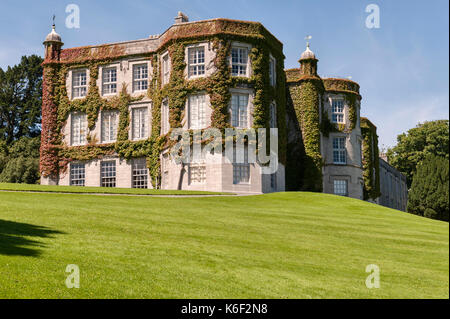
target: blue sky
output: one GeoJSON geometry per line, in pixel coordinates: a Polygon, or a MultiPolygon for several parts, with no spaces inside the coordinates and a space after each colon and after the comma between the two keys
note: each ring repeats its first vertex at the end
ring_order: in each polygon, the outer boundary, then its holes
{"type": "Polygon", "coordinates": [[[43,54],[42,41],[50,30],[52,14],[56,14],[57,30],[61,35],[66,48],[70,47],[145,38],[152,34],[163,33],[172,23],[177,11],[183,11],[192,21],[219,17],[246,20],[259,21],[284,43],[285,63],[286,68],[298,67],[298,58],[305,47],[304,36],[313,35],[310,46],[319,59],[319,74],[324,77],[333,76],[346,77],[350,76],[361,85],[362,103],[362,115],[370,118],[377,126],[381,145],[394,145],[398,134],[426,120],[449,118],[449,5],[448,0],[418,1],[392,0],[315,0],[276,1],[256,0],[197,0],[79,1],[49,1],[2,0],[0,15],[0,68],[18,63],[22,55],[43,54]],[[66,18],[65,7],[72,2],[80,7],[80,29],[67,29],[64,22],[66,18]],[[369,29],[365,27],[366,6],[373,3],[380,7],[380,29],[369,29]]]}

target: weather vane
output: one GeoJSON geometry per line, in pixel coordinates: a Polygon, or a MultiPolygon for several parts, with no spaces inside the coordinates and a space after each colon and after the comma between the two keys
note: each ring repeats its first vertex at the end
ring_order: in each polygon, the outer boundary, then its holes
{"type": "Polygon", "coordinates": [[[307,43],[307,47],[309,47],[309,40],[313,39],[312,38],[312,37],[313,36],[309,35],[305,37],[306,42],[307,41],[306,45],[307,43]]]}
{"type": "Polygon", "coordinates": [[[53,14],[52,18],[53,22],[53,26],[55,26],[55,14],[53,14]]]}

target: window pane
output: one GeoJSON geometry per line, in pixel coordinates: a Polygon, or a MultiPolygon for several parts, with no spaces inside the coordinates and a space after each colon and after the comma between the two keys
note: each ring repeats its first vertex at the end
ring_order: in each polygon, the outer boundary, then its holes
{"type": "Polygon", "coordinates": [[[109,161],[107,162],[101,162],[101,186],[104,187],[116,187],[116,162],[114,161],[109,161]]]}
{"type": "Polygon", "coordinates": [[[70,185],[75,186],[85,186],[85,164],[80,164],[72,163],[70,166],[70,185]]]}

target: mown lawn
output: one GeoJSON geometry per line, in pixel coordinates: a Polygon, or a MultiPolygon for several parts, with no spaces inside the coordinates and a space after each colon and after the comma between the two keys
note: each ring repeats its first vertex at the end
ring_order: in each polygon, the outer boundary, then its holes
{"type": "Polygon", "coordinates": [[[231,195],[231,193],[208,192],[204,191],[169,190],[144,189],[128,188],[117,188],[95,187],[60,186],[47,185],[29,184],[0,183],[0,190],[9,191],[44,192],[69,193],[88,193],[111,194],[145,195],[231,195]]]}
{"type": "Polygon", "coordinates": [[[420,217],[360,201],[331,195],[307,193],[283,193],[255,196],[236,197],[172,198],[0,192],[0,298],[449,298],[449,224],[420,217]],[[68,289],[65,285],[66,276],[65,269],[68,264],[79,265],[81,276],[79,289],[68,289]],[[381,272],[380,288],[368,289],[364,283],[368,274],[364,271],[369,264],[379,265],[381,272]]]}

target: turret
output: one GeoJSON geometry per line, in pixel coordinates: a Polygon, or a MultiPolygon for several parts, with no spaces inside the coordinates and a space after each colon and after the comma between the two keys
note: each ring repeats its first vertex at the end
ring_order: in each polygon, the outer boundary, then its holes
{"type": "MultiPolygon", "coordinates": [[[[302,53],[299,61],[300,65],[300,74],[303,75],[318,76],[317,73],[317,64],[318,60],[313,52],[314,51],[311,51],[309,46],[309,42],[307,42],[307,46],[305,51],[302,53]]],[[[307,37],[308,41],[311,37],[307,37]]]]}
{"type": "Polygon", "coordinates": [[[61,49],[63,45],[63,42],[61,41],[61,37],[55,30],[55,24],[53,23],[51,32],[47,35],[44,42],[43,43],[45,47],[45,60],[55,61],[59,61],[60,57],[61,49]]]}

